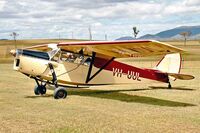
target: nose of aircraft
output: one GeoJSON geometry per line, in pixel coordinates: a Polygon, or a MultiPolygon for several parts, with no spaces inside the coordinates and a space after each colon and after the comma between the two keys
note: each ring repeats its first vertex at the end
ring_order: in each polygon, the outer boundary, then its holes
{"type": "Polygon", "coordinates": [[[12,54],[15,58],[16,54],[16,50],[11,50],[10,52],[11,56],[12,54]]]}

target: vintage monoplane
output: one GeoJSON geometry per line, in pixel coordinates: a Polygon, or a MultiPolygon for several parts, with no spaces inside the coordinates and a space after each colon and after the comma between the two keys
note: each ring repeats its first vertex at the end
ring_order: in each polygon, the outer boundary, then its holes
{"type": "Polygon", "coordinates": [[[55,89],[54,92],[54,98],[57,99],[66,98],[67,94],[65,87],[77,87],[82,86],[103,85],[126,84],[130,83],[141,82],[146,79],[150,80],[159,81],[164,83],[168,83],[168,88],[172,88],[171,87],[170,81],[177,79],[185,80],[189,80],[194,78],[193,76],[184,74],[180,74],[181,62],[181,55],[184,51],[181,49],[171,45],[152,40],[133,40],[129,41],[93,41],[71,42],[64,42],[56,44],[45,44],[28,47],[23,49],[11,50],[11,53],[15,56],[14,63],[14,70],[18,71],[26,75],[31,78],[35,79],[37,85],[34,89],[34,93],[37,95],[44,95],[46,92],[46,85],[49,84],[53,85],[55,89]],[[140,68],[126,64],[116,60],[116,58],[133,58],[149,56],[155,56],[158,55],[166,55],[160,61],[155,68],[150,69],[148,68],[140,68]]]}

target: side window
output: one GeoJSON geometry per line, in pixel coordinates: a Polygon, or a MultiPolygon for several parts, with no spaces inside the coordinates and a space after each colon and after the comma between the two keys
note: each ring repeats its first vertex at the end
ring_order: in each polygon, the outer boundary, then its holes
{"type": "Polygon", "coordinates": [[[84,64],[89,66],[92,60],[91,57],[87,57],[87,58],[84,63],[84,64]]]}
{"type": "Polygon", "coordinates": [[[63,52],[62,50],[61,57],[60,59],[63,61],[74,62],[76,60],[77,56],[76,54],[68,52],[63,52]]]}
{"type": "Polygon", "coordinates": [[[52,61],[54,61],[59,62],[60,60],[61,53],[59,51],[57,54],[53,56],[52,61]]]}
{"type": "Polygon", "coordinates": [[[92,59],[90,58],[92,57],[86,56],[81,56],[83,55],[68,52],[62,51],[60,58],[61,61],[70,62],[78,64],[80,64],[88,66],[90,65],[92,59]]]}

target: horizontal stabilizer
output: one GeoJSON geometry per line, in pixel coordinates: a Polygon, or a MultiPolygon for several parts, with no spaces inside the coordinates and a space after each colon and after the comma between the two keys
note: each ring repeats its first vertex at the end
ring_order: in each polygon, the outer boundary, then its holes
{"type": "Polygon", "coordinates": [[[181,74],[172,73],[168,73],[167,72],[168,76],[170,76],[176,79],[185,80],[190,80],[195,78],[195,77],[191,75],[181,74]]]}

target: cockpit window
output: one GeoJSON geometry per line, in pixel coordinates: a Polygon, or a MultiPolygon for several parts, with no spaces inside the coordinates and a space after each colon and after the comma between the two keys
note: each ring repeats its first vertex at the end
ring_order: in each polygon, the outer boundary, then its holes
{"type": "Polygon", "coordinates": [[[54,49],[50,51],[47,52],[50,58],[51,59],[59,53],[60,53],[60,48],[56,49],[54,49]]]}
{"type": "Polygon", "coordinates": [[[77,54],[69,52],[62,51],[61,56],[61,58],[60,58],[62,61],[76,63],[76,64],[89,65],[91,61],[91,58],[87,56],[84,56],[80,54],[77,54]]]}
{"type": "Polygon", "coordinates": [[[61,53],[62,52],[58,52],[50,59],[53,61],[59,62],[60,61],[61,53]]]}
{"type": "Polygon", "coordinates": [[[89,57],[85,60],[84,64],[89,66],[92,60],[91,57],[89,57]]]}
{"type": "Polygon", "coordinates": [[[68,52],[62,52],[61,57],[62,62],[63,61],[74,62],[76,60],[77,56],[76,54],[68,52]]]}

